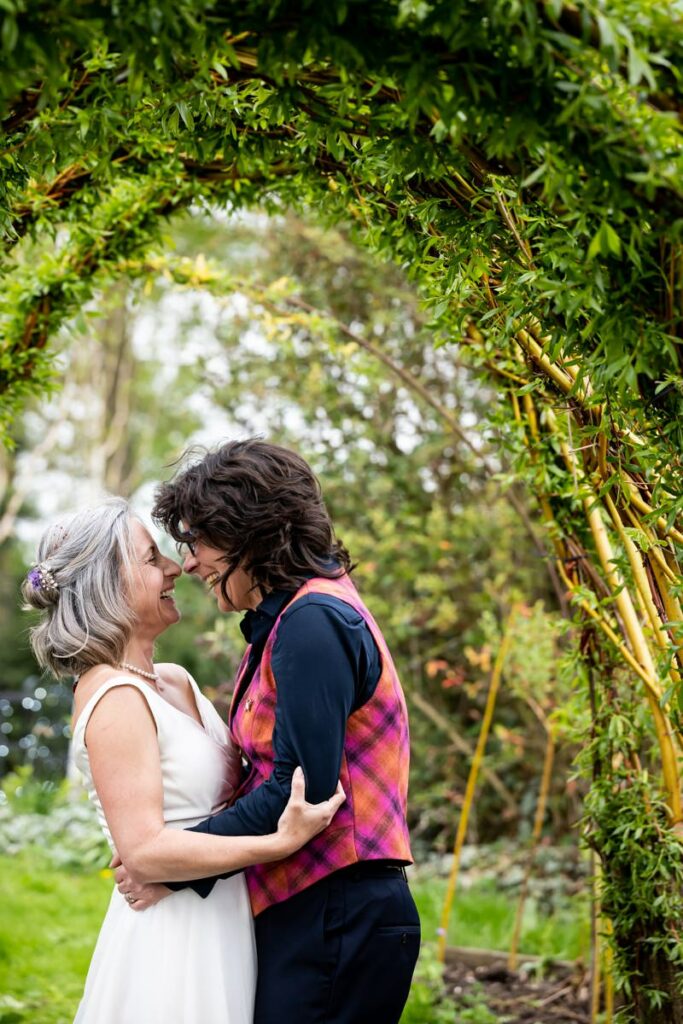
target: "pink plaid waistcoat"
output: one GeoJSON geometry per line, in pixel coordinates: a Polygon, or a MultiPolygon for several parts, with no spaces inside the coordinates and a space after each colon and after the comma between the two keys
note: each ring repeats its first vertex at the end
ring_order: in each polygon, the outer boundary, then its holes
{"type": "Polygon", "coordinates": [[[249,655],[248,648],[238,672],[231,721],[233,736],[251,763],[251,772],[240,792],[246,794],[270,776],[273,764],[272,736],[274,728],[277,691],[270,661],[282,613],[297,600],[310,593],[323,593],[338,597],[356,610],[366,622],[381,655],[382,672],[374,693],[368,702],[349,717],[340,775],[347,799],[327,829],[299,851],[281,862],[251,867],[245,871],[253,913],[257,915],[271,905],[283,901],[337,870],[364,860],[393,859],[408,863],[412,862],[406,818],[409,757],[408,717],[404,696],[388,647],[377,625],[348,576],[334,580],[315,578],[304,584],[276,620],[255,673],[239,704],[234,708],[249,655]]]}

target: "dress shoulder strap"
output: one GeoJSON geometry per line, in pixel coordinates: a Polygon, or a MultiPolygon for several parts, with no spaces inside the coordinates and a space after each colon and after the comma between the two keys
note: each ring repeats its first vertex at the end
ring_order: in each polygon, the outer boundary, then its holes
{"type": "Polygon", "coordinates": [[[157,711],[154,700],[149,700],[152,692],[146,685],[128,676],[118,676],[109,680],[98,689],[87,702],[78,717],[73,730],[73,739],[75,743],[78,737],[84,737],[87,724],[95,708],[99,702],[110,690],[126,686],[135,688],[140,692],[147,703],[158,731],[158,722],[157,711]]]}

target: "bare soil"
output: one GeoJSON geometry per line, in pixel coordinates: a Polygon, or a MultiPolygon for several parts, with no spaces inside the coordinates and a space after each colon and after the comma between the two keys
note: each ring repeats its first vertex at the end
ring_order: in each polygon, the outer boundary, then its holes
{"type": "Polygon", "coordinates": [[[583,966],[520,958],[519,969],[513,972],[508,970],[504,955],[497,959],[495,952],[448,950],[445,977],[448,993],[460,1011],[479,1005],[485,1006],[499,1020],[499,1024],[590,1024],[590,991],[588,974],[583,966]]]}

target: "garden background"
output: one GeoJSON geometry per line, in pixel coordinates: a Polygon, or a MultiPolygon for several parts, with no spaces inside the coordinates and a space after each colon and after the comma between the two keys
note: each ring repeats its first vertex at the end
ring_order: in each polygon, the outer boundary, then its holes
{"type": "MultiPolygon", "coordinates": [[[[173,473],[173,462],[187,447],[258,433],[302,451],[318,472],[337,528],[357,563],[355,576],[389,636],[409,701],[412,733],[411,830],[420,872],[426,942],[436,941],[451,846],[503,621],[515,601],[520,605],[484,774],[469,828],[466,862],[474,887],[461,911],[475,922],[458,925],[459,907],[450,930],[453,943],[505,947],[511,940],[515,894],[523,875],[546,741],[545,725],[562,689],[571,690],[571,664],[563,668],[563,626],[555,612],[544,563],[530,547],[517,518],[486,473],[470,466],[472,455],[419,393],[396,373],[404,368],[450,411],[475,449],[488,443],[482,413],[495,398],[469,371],[435,349],[427,317],[403,273],[364,254],[344,234],[293,214],[229,216],[195,210],[175,224],[166,242],[167,255],[192,273],[214,260],[226,274],[243,274],[250,287],[216,296],[193,281],[180,286],[162,269],[143,284],[117,286],[98,297],[67,332],[59,359],[60,385],[53,398],[25,410],[15,449],[3,457],[15,500],[4,516],[2,747],[4,773],[0,839],[5,856],[20,854],[3,873],[7,928],[2,938],[10,1010],[32,1019],[65,1020],[72,1011],[111,883],[105,869],[108,858],[91,815],[61,781],[68,751],[70,687],[39,676],[28,645],[31,615],[20,610],[19,588],[44,519],[106,493],[124,494],[144,517],[156,482],[173,473]],[[49,965],[56,944],[60,948],[59,975],[74,958],[65,990],[49,965]],[[295,296],[306,312],[281,312],[272,296],[295,296]],[[40,956],[46,930],[53,936],[40,956]],[[369,338],[377,353],[358,343],[369,338]]],[[[526,911],[525,952],[589,959],[587,898],[574,910],[570,902],[587,870],[575,830],[580,808],[579,787],[564,778],[571,752],[568,745],[554,779],[536,886],[526,911]]],[[[159,640],[158,657],[186,665],[209,694],[225,706],[243,643],[237,622],[219,615],[195,580],[178,581],[183,622],[159,640]]]]}
{"type": "MultiPolygon", "coordinates": [[[[110,885],[104,851],[86,807],[63,778],[68,747],[69,689],[37,675],[27,648],[28,615],[18,608],[19,586],[44,519],[108,492],[126,495],[144,517],[154,490],[187,446],[257,433],[298,449],[315,467],[339,533],[357,563],[356,580],[388,637],[406,690],[412,724],[411,824],[426,945],[405,1021],[627,1020],[680,1024],[682,1014],[680,595],[681,300],[683,276],[680,120],[683,14],[679,5],[642,2],[333,3],[315,11],[308,3],[235,3],[227,15],[204,2],[115,6],[6,3],[2,6],[2,272],[0,374],[5,449],[0,458],[0,639],[4,655],[0,677],[0,847],[3,851],[0,1022],[70,1020],[110,885]],[[445,945],[507,949],[519,943],[518,970],[450,953],[444,988],[440,964],[445,945]],[[549,956],[572,962],[554,973],[545,969],[549,956]]],[[[241,645],[239,630],[187,580],[178,585],[184,621],[159,643],[159,657],[184,663],[211,696],[224,705],[241,645]]]]}

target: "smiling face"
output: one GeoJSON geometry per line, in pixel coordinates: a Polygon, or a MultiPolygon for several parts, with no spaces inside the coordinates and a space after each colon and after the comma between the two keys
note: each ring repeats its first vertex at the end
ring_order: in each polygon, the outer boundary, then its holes
{"type": "Polygon", "coordinates": [[[226,564],[224,552],[207,544],[198,538],[192,542],[190,551],[184,559],[183,570],[188,573],[200,577],[215,597],[219,610],[225,613],[244,611],[256,608],[261,602],[263,595],[258,587],[254,588],[252,577],[239,567],[229,575],[225,584],[226,599],[222,591],[220,581],[226,569],[226,564]]]}
{"type": "Polygon", "coordinates": [[[180,613],[176,606],[173,594],[176,579],[181,573],[181,568],[175,561],[162,555],[148,530],[137,520],[133,519],[131,523],[132,536],[135,555],[135,563],[128,579],[128,593],[130,606],[136,617],[136,631],[148,636],[156,636],[180,619],[180,613]]]}

